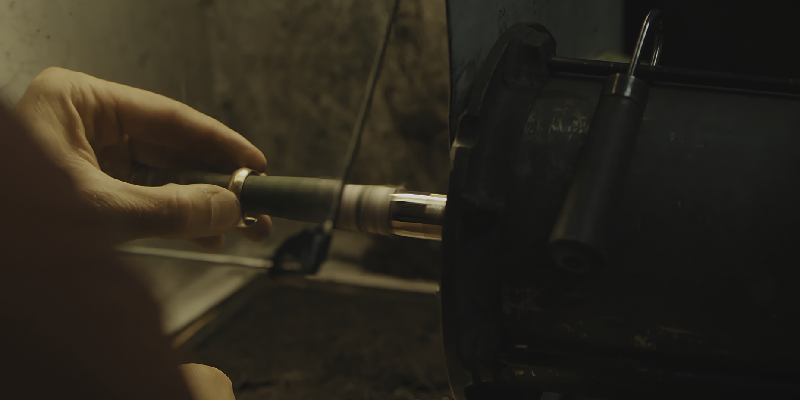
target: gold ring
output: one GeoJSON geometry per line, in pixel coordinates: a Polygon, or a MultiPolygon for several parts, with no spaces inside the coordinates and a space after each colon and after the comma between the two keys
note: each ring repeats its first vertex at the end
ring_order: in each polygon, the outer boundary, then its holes
{"type": "MultiPolygon", "coordinates": [[[[251,175],[261,175],[257,172],[248,168],[240,168],[233,173],[228,185],[228,189],[235,194],[241,205],[241,192],[246,179],[251,175]]],[[[257,221],[256,217],[248,213],[242,211],[242,215],[237,227],[240,228],[246,228],[254,225],[257,221]]]]}

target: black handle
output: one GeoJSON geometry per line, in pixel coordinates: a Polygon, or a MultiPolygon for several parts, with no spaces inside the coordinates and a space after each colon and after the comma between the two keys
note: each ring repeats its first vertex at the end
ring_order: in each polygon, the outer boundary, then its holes
{"type": "Polygon", "coordinates": [[[644,82],[630,75],[618,74],[609,77],[606,81],[584,142],[580,148],[575,169],[565,202],[550,239],[550,249],[553,259],[563,267],[576,272],[582,272],[601,267],[605,262],[606,249],[613,230],[614,215],[619,195],[623,188],[634,152],[648,97],[648,89],[644,82]]]}
{"type": "Polygon", "coordinates": [[[639,64],[644,42],[654,25],[656,33],[650,65],[656,66],[660,56],[663,43],[663,27],[660,10],[654,9],[648,13],[643,24],[627,74],[617,74],[609,76],[605,83],[589,129],[579,152],[575,169],[565,202],[550,238],[549,247],[553,260],[562,267],[575,272],[585,272],[605,265],[610,238],[614,234],[613,225],[618,197],[623,188],[634,152],[648,98],[648,87],[642,80],[635,78],[634,74],[639,64]]]}

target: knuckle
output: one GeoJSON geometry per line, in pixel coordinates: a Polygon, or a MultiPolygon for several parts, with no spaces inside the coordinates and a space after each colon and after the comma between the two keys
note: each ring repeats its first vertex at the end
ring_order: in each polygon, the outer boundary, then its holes
{"type": "Polygon", "coordinates": [[[66,95],[73,83],[76,73],[57,67],[49,67],[41,72],[31,83],[28,88],[28,93],[40,96],[61,95],[66,95]]]}
{"type": "Polygon", "coordinates": [[[73,91],[81,92],[98,87],[100,80],[90,75],[58,67],[48,67],[39,74],[31,83],[31,87],[49,92],[54,92],[61,93],[73,91]]]}
{"type": "Polygon", "coordinates": [[[39,77],[45,78],[49,78],[62,76],[70,72],[70,71],[60,67],[49,67],[45,69],[39,74],[39,77]]]}
{"type": "Polygon", "coordinates": [[[184,366],[184,368],[201,381],[212,382],[219,385],[231,385],[232,383],[229,377],[219,369],[209,366],[201,364],[189,364],[184,366]]]}
{"type": "Polygon", "coordinates": [[[208,369],[212,379],[219,384],[228,386],[233,385],[229,377],[219,369],[212,367],[208,367],[208,369]]]}
{"type": "Polygon", "coordinates": [[[49,67],[42,71],[34,80],[34,84],[39,83],[39,84],[48,83],[62,83],[68,80],[74,72],[58,67],[49,67]]]}

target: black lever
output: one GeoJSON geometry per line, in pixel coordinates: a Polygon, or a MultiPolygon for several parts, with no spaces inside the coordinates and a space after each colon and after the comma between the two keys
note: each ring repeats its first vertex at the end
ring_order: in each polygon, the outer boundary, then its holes
{"type": "Polygon", "coordinates": [[[606,253],[613,231],[614,213],[630,167],[648,98],[648,87],[644,81],[633,76],[639,63],[643,44],[653,24],[657,29],[651,65],[657,65],[663,41],[663,27],[660,10],[654,9],[649,12],[643,24],[627,74],[615,74],[608,77],[604,85],[588,131],[578,153],[575,168],[563,207],[550,238],[549,245],[551,256],[558,265],[575,272],[583,272],[604,266],[606,259],[606,253]]]}

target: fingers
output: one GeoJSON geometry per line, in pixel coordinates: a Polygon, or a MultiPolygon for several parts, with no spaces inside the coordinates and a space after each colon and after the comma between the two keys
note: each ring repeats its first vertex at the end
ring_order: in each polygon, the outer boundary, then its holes
{"type": "Polygon", "coordinates": [[[132,143],[144,143],[159,146],[176,151],[228,171],[241,167],[246,167],[262,172],[266,170],[267,162],[262,152],[239,134],[214,119],[199,112],[184,104],[153,93],[101,80],[102,96],[115,105],[115,111],[121,131],[130,136],[132,143]]]}
{"type": "Polygon", "coordinates": [[[228,172],[240,167],[247,167],[263,173],[266,168],[267,162],[263,154],[245,138],[214,119],[201,113],[182,103],[154,93],[106,81],[84,74],[57,68],[50,68],[38,76],[26,93],[26,97],[68,98],[79,115],[88,141],[95,150],[117,144],[127,135],[132,147],[141,144],[165,148],[203,163],[216,166],[220,171],[228,172]]]}
{"type": "MultiPolygon", "coordinates": [[[[185,239],[206,238],[219,235],[234,228],[240,220],[239,202],[233,193],[221,187],[210,185],[181,185],[171,184],[159,187],[144,187],[125,184],[123,192],[116,195],[123,197],[120,202],[124,203],[123,209],[125,213],[134,238],[158,237],[172,239],[185,239]]],[[[206,240],[202,243],[213,244],[210,240],[206,240]]]]}
{"type": "MultiPolygon", "coordinates": [[[[117,207],[125,210],[127,225],[131,227],[131,239],[154,237],[173,239],[189,239],[198,246],[208,250],[218,250],[226,243],[223,234],[235,228],[241,219],[239,203],[234,194],[226,189],[211,185],[181,185],[171,184],[159,187],[146,187],[122,184],[124,189],[114,194],[119,198],[117,207]]],[[[273,224],[268,216],[260,215],[254,225],[244,229],[236,229],[241,235],[254,242],[262,241],[270,236],[273,224]]]]}
{"type": "Polygon", "coordinates": [[[235,400],[231,381],[223,372],[215,368],[199,364],[185,364],[180,366],[181,372],[193,396],[194,400],[235,400]]]}
{"type": "MultiPolygon", "coordinates": [[[[163,169],[196,169],[228,173],[240,167],[247,167],[263,173],[267,164],[264,155],[246,139],[223,124],[177,101],[149,92],[95,78],[88,75],[52,67],[40,74],[30,86],[16,108],[30,120],[36,122],[43,143],[59,149],[63,164],[72,170],[74,178],[81,183],[79,189],[107,218],[122,219],[125,240],[153,237],[192,240],[203,248],[216,249],[224,244],[223,233],[234,228],[241,217],[238,200],[229,190],[211,185],[167,186],[151,188],[131,185],[92,173],[102,171],[121,180],[129,177],[137,163],[163,169]],[[83,169],[86,162],[94,168],[83,169]]],[[[270,218],[262,217],[255,226],[241,231],[246,238],[258,241],[268,236],[271,230],[270,218]]]]}
{"type": "Polygon", "coordinates": [[[192,154],[189,154],[184,151],[160,145],[133,141],[128,148],[129,153],[132,159],[138,163],[152,168],[164,170],[192,170],[225,173],[230,173],[239,168],[224,168],[205,161],[192,154]]]}

